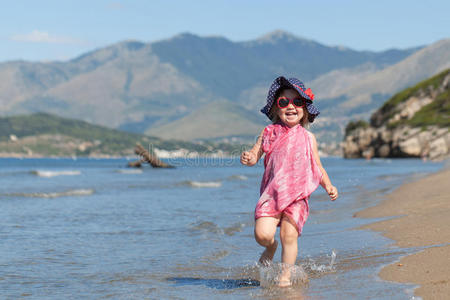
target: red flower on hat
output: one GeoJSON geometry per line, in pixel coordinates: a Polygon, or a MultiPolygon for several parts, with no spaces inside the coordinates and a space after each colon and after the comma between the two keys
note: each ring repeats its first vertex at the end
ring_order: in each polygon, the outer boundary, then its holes
{"type": "Polygon", "coordinates": [[[309,88],[303,92],[312,100],[314,100],[314,94],[313,94],[311,89],[309,88]]]}

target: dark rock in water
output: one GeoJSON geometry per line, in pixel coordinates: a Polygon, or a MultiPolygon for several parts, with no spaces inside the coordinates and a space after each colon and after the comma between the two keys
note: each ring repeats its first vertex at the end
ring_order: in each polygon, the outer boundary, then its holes
{"type": "Polygon", "coordinates": [[[446,159],[450,154],[450,69],[439,74],[399,93],[386,102],[383,106],[372,115],[370,125],[365,121],[352,122],[347,125],[346,134],[343,144],[344,158],[401,157],[420,157],[435,160],[446,159]]]}
{"type": "Polygon", "coordinates": [[[140,160],[136,161],[130,162],[128,164],[128,168],[129,167],[141,168],[142,166],[142,161],[140,160]]]}
{"type": "Polygon", "coordinates": [[[141,145],[137,144],[135,148],[135,153],[143,158],[142,159],[142,160],[148,163],[153,167],[156,168],[174,168],[174,166],[172,166],[163,162],[156,157],[156,156],[152,154],[148,151],[141,145]]]}

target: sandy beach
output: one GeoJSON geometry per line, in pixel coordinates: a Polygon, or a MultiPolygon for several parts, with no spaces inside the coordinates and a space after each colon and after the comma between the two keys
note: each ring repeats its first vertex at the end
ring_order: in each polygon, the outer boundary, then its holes
{"type": "Polygon", "coordinates": [[[449,299],[450,291],[450,197],[448,189],[450,188],[450,170],[448,161],[443,171],[428,176],[417,181],[404,184],[392,193],[380,204],[357,213],[356,216],[365,218],[394,217],[388,220],[377,222],[363,227],[380,232],[385,236],[394,240],[397,246],[406,248],[415,247],[426,247],[425,249],[417,253],[404,257],[399,261],[385,267],[379,273],[380,277],[385,280],[407,283],[413,283],[420,286],[413,291],[415,295],[427,299],[449,299]]]}

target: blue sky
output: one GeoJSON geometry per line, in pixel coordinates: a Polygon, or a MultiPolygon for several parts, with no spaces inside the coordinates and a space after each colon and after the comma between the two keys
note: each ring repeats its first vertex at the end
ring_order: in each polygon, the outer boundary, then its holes
{"type": "Polygon", "coordinates": [[[85,52],[121,41],[131,39],[148,42],[169,38],[181,32],[189,32],[203,36],[223,36],[234,41],[252,40],[277,29],[288,31],[300,37],[314,40],[327,45],[342,45],[358,50],[372,50],[377,51],[393,48],[405,48],[429,44],[444,38],[450,38],[450,0],[406,1],[330,0],[290,1],[198,0],[184,1],[136,0],[132,1],[86,0],[38,0],[10,0],[1,2],[0,17],[0,62],[19,59],[35,61],[42,60],[66,60],[77,56],[85,52]]]}

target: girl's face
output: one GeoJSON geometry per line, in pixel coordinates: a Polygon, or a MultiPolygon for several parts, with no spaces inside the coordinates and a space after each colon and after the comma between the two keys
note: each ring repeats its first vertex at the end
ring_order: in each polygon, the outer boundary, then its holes
{"type": "MultiPolygon", "coordinates": [[[[277,113],[280,120],[286,125],[290,128],[300,123],[304,115],[304,107],[296,107],[290,102],[288,106],[284,108],[277,108],[277,113]]],[[[286,97],[289,99],[301,98],[298,92],[292,89],[287,89],[282,91],[279,97],[286,97]]]]}

